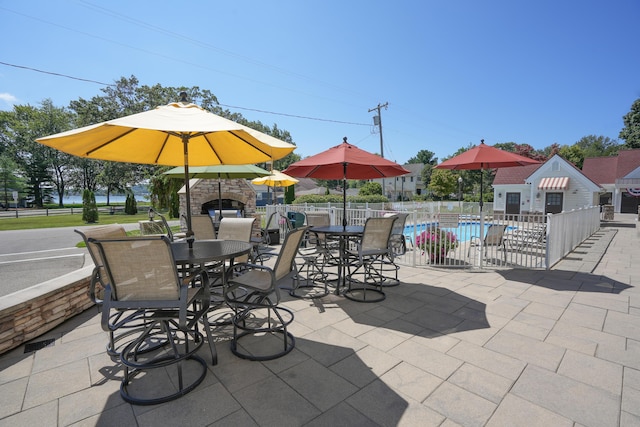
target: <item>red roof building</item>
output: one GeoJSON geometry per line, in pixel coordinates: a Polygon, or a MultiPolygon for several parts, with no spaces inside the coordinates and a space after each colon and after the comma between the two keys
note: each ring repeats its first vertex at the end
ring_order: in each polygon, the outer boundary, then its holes
{"type": "Polygon", "coordinates": [[[582,171],[585,175],[602,187],[605,191],[600,198],[600,204],[612,204],[616,213],[637,213],[640,199],[640,149],[633,149],[631,150],[620,150],[616,156],[586,158],[584,161],[582,171]]]}

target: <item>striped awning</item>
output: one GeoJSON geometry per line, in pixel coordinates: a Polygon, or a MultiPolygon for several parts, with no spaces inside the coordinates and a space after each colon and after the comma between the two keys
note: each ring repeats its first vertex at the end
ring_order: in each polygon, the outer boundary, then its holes
{"type": "Polygon", "coordinates": [[[569,181],[569,177],[546,177],[541,180],[538,186],[538,189],[545,190],[564,190],[568,188],[569,181]]]}

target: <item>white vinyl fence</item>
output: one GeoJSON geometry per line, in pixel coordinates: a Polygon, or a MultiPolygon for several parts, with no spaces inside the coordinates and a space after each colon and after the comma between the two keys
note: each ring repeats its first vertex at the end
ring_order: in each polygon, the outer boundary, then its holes
{"type": "MultiPolygon", "coordinates": [[[[441,202],[437,203],[423,203],[403,212],[409,213],[404,232],[407,249],[406,253],[396,258],[399,265],[465,268],[515,268],[548,269],[556,263],[599,228],[599,207],[593,207],[554,215],[534,214],[507,215],[494,213],[490,204],[485,204],[481,219],[478,203],[441,202]]],[[[276,210],[285,218],[292,212],[329,211],[333,225],[342,225],[343,213],[342,205],[287,205],[267,206],[263,216],[267,217],[276,210]]],[[[380,216],[397,210],[383,209],[380,205],[346,207],[347,223],[351,225],[364,225],[367,218],[380,216]]],[[[286,233],[288,224],[287,220],[281,220],[281,236],[286,233]]]]}
{"type": "Polygon", "coordinates": [[[548,248],[548,265],[553,266],[585,240],[597,231],[600,226],[600,210],[598,206],[588,208],[570,211],[548,216],[549,232],[549,240],[554,243],[548,248]]]}

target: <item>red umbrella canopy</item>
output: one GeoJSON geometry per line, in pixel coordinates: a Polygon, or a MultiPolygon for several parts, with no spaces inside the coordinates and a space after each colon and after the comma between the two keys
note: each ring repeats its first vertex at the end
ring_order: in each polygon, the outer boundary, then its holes
{"type": "Polygon", "coordinates": [[[410,172],[398,164],[382,157],[366,151],[348,143],[344,136],[344,142],[327,150],[292,164],[283,172],[291,176],[333,180],[338,179],[372,179],[404,175],[410,172]]]}
{"type": "Polygon", "coordinates": [[[484,140],[481,140],[481,144],[474,147],[457,156],[438,164],[435,168],[445,169],[460,170],[492,169],[497,168],[521,166],[540,163],[539,161],[506,151],[484,144],[484,140]]]}

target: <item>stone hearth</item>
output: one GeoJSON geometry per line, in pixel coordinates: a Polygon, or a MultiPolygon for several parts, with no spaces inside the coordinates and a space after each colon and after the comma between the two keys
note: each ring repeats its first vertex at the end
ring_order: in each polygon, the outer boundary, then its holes
{"type": "MultiPolygon", "coordinates": [[[[256,213],[256,193],[251,185],[244,179],[222,179],[220,182],[221,195],[218,194],[218,179],[190,179],[191,215],[198,215],[208,213],[205,209],[203,213],[203,207],[213,205],[217,206],[220,196],[228,204],[236,201],[235,205],[241,206],[244,211],[244,217],[253,217],[257,218],[254,224],[254,230],[252,234],[255,236],[260,236],[260,215],[256,213]]],[[[186,213],[186,191],[184,186],[178,193],[180,198],[180,210],[181,216],[186,213]]],[[[223,209],[231,209],[231,207],[227,208],[223,203],[223,209]]],[[[182,224],[185,229],[187,224],[182,224]]],[[[185,222],[182,218],[180,222],[185,222]]]]}

